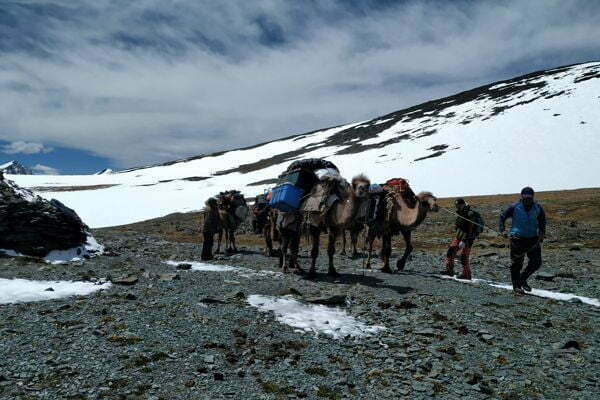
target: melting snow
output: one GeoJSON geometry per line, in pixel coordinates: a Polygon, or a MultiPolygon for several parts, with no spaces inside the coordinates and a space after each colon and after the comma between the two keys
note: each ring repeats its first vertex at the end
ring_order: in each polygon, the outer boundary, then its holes
{"type": "Polygon", "coordinates": [[[9,304],[23,302],[28,302],[50,300],[79,295],[88,295],[99,290],[109,288],[111,283],[98,284],[87,282],[59,281],[38,281],[22,279],[10,279],[0,278],[0,304],[9,304]],[[47,290],[50,288],[54,290],[47,290]]]}
{"type": "Polygon", "coordinates": [[[322,305],[310,305],[304,304],[290,297],[277,297],[258,295],[250,295],[247,300],[250,305],[257,308],[263,312],[274,312],[277,320],[278,321],[298,329],[303,332],[312,332],[316,334],[322,333],[331,336],[335,339],[340,339],[348,336],[353,337],[361,337],[373,335],[380,331],[386,327],[375,325],[370,326],[358,321],[344,311],[338,308],[329,307],[322,305]]]}
{"type": "Polygon", "coordinates": [[[169,260],[164,263],[175,267],[182,264],[189,264],[192,266],[191,270],[206,272],[233,272],[237,273],[241,276],[248,278],[258,276],[271,276],[275,277],[283,275],[281,272],[265,270],[257,270],[241,267],[235,267],[226,265],[212,264],[200,262],[188,261],[175,261],[169,260]]]}
{"type": "MultiPolygon", "coordinates": [[[[54,250],[48,253],[43,259],[50,264],[60,264],[77,261],[81,261],[86,256],[99,255],[104,252],[104,246],[98,243],[94,237],[88,234],[87,242],[80,246],[65,250],[54,250]]],[[[3,252],[9,256],[16,257],[20,257],[25,255],[10,249],[0,249],[3,252]]]]}
{"type": "MultiPolygon", "coordinates": [[[[583,303],[595,306],[600,308],[600,300],[568,293],[553,292],[548,290],[534,288],[528,294],[539,297],[553,299],[563,301],[579,300],[583,303]]],[[[438,276],[442,278],[454,280],[461,283],[474,284],[485,284],[494,287],[508,290],[512,290],[512,284],[498,283],[483,279],[462,280],[455,277],[451,277],[442,275],[438,276]]]]}
{"type": "Polygon", "coordinates": [[[236,272],[240,269],[238,268],[226,265],[211,264],[200,262],[180,262],[169,260],[164,263],[173,266],[178,266],[182,264],[188,264],[192,265],[192,270],[206,272],[229,272],[236,271],[236,272]]]}

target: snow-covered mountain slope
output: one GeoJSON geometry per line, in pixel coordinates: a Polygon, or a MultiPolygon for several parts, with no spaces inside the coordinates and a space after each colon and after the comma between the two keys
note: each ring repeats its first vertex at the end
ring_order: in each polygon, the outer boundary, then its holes
{"type": "Polygon", "coordinates": [[[72,176],[16,176],[11,178],[23,186],[36,189],[43,197],[54,197],[75,209],[91,227],[100,227],[131,223],[180,211],[199,210],[206,198],[220,191],[235,188],[250,196],[263,192],[293,160],[309,157],[324,157],[334,162],[347,178],[364,171],[375,183],[397,176],[408,178],[416,191],[429,190],[438,196],[507,193],[518,191],[527,184],[538,190],[553,190],[600,186],[600,109],[600,62],[595,62],[542,71],[485,86],[415,106],[374,119],[298,135],[246,148],[189,158],[159,165],[137,168],[106,175],[72,176]]]}
{"type": "Polygon", "coordinates": [[[0,171],[2,171],[6,174],[23,175],[33,175],[33,171],[28,168],[24,166],[19,162],[14,160],[7,163],[0,164],[0,171]]]}

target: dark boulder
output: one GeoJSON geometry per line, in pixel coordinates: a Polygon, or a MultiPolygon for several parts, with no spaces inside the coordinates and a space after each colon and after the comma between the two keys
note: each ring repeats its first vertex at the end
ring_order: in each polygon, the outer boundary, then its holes
{"type": "Polygon", "coordinates": [[[88,238],[88,228],[73,210],[56,200],[49,201],[35,195],[31,191],[21,188],[12,181],[4,179],[0,181],[0,249],[10,249],[29,256],[43,257],[53,250],[66,250],[80,246],[86,243],[88,238]]]}

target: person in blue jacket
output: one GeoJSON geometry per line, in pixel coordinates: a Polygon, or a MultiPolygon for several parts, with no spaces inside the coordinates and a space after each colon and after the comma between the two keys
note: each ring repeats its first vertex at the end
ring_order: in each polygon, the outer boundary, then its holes
{"type": "Polygon", "coordinates": [[[534,190],[530,187],[524,187],[521,192],[521,198],[519,202],[513,204],[501,213],[499,221],[499,231],[505,235],[505,222],[508,218],[512,219],[510,235],[511,278],[514,292],[518,294],[524,294],[524,291],[531,291],[531,287],[528,285],[527,280],[535,271],[539,269],[542,263],[541,248],[541,244],[544,238],[546,229],[546,220],[545,213],[541,205],[534,200],[534,190]],[[528,258],[528,266],[521,272],[523,266],[525,254],[528,258]]]}

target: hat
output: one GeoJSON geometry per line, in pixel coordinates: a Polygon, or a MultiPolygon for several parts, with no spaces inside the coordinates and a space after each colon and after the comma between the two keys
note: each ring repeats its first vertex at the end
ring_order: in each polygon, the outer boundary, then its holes
{"type": "Polygon", "coordinates": [[[521,191],[521,195],[524,196],[534,196],[534,190],[530,187],[524,187],[521,191]]]}
{"type": "Polygon", "coordinates": [[[454,203],[456,204],[454,205],[466,204],[465,200],[462,198],[457,198],[454,203]]]}

